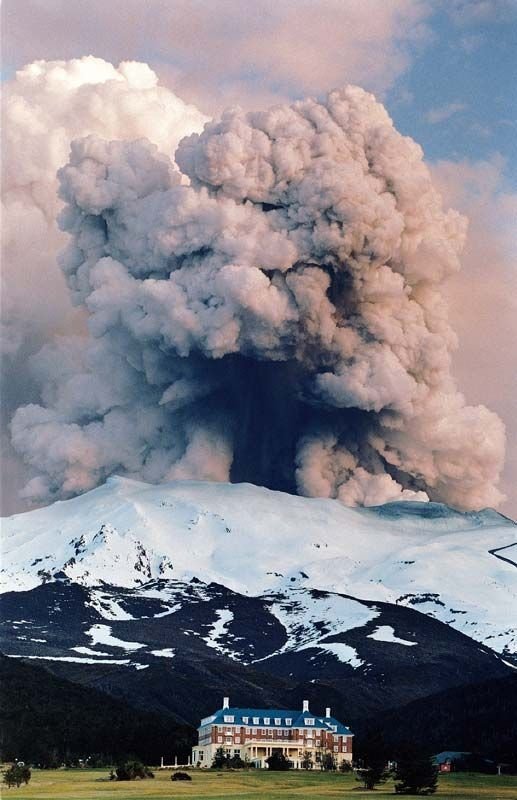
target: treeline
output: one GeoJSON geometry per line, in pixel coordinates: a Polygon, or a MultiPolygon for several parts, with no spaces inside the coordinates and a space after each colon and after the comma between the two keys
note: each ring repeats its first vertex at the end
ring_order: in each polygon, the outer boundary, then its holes
{"type": "Polygon", "coordinates": [[[176,723],[175,719],[137,710],[94,689],[86,688],[55,676],[40,668],[0,655],[0,758],[5,763],[19,758],[28,763],[49,767],[75,763],[90,756],[93,764],[109,764],[118,763],[129,755],[137,757],[146,763],[156,764],[162,754],[170,759],[177,753],[179,762],[186,761],[195,737],[194,728],[176,723]]]}
{"type": "Polygon", "coordinates": [[[517,740],[517,674],[480,683],[447,690],[413,702],[390,712],[386,712],[370,719],[358,720],[354,727],[355,734],[354,749],[361,744],[361,740],[375,730],[381,730],[392,758],[408,742],[433,754],[446,750],[477,753],[501,763],[512,765],[517,771],[517,754],[515,744],[517,740]]]}

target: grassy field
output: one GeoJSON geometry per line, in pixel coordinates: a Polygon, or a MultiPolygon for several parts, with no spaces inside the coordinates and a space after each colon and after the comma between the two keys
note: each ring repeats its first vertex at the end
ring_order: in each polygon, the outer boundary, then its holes
{"type": "MultiPolygon", "coordinates": [[[[321,800],[346,796],[360,798],[364,797],[377,798],[395,797],[391,782],[373,792],[362,791],[353,776],[302,772],[276,773],[261,771],[242,773],[226,773],[192,771],[192,783],[171,783],[169,771],[156,771],[156,778],[152,780],[119,783],[107,781],[108,770],[68,770],[40,771],[34,770],[30,786],[10,789],[2,786],[2,797],[12,797],[18,800],[121,800],[160,800],[174,797],[195,800],[225,800],[229,798],[261,800],[321,800]]],[[[517,800],[517,778],[508,776],[488,776],[465,773],[440,776],[439,790],[435,796],[441,800],[470,800],[475,797],[489,800],[517,800]]]]}

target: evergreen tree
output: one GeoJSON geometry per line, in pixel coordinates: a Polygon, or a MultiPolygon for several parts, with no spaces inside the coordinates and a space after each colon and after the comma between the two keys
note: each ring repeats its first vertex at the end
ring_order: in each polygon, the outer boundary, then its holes
{"type": "Polygon", "coordinates": [[[373,790],[376,785],[386,782],[389,774],[386,768],[387,762],[387,748],[381,731],[377,730],[371,732],[358,743],[356,753],[360,767],[357,771],[358,780],[361,780],[364,784],[365,789],[373,790]]]}
{"type": "Polygon", "coordinates": [[[334,755],[330,751],[326,751],[323,755],[321,761],[321,766],[322,770],[329,771],[336,771],[336,761],[334,755]]]}
{"type": "Polygon", "coordinates": [[[219,746],[216,751],[213,758],[212,763],[212,768],[220,769],[223,768],[228,767],[229,758],[224,748],[219,746]]]}
{"type": "Polygon", "coordinates": [[[28,784],[31,778],[31,769],[23,764],[14,764],[5,772],[3,780],[9,788],[14,786],[19,787],[23,783],[28,784]]]}
{"type": "Polygon", "coordinates": [[[396,781],[395,788],[396,793],[410,795],[429,795],[436,792],[438,770],[431,757],[414,746],[407,745],[401,751],[397,759],[397,765],[395,777],[396,781]]]}

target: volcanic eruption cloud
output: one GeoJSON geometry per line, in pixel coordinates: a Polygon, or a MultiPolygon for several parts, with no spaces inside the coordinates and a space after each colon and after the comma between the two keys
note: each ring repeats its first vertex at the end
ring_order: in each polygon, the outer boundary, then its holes
{"type": "Polygon", "coordinates": [[[93,487],[115,472],[151,482],[193,478],[220,481],[246,481],[304,495],[337,498],[347,505],[371,505],[399,499],[444,501],[464,510],[497,504],[502,498],[496,486],[504,454],[504,428],[498,417],[483,406],[469,407],[451,377],[450,354],[455,344],[440,286],[458,268],[467,222],[456,211],[444,211],[418,145],[397,132],[384,107],[361,88],[347,86],[320,102],[308,100],[251,114],[235,108],[183,140],[169,157],[148,141],[106,141],[94,135],[73,141],[69,163],[58,172],[64,204],[59,226],[72,237],[60,260],[74,303],[84,306],[89,318],[89,339],[65,338],[44,347],[32,364],[41,386],[42,404],[19,407],[12,422],[13,444],[35,471],[24,495],[41,500],[69,496],[93,487]]]}

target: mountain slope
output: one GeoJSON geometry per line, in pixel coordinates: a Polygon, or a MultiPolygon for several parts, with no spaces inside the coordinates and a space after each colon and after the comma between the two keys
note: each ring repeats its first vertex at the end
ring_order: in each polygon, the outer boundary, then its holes
{"type": "Polygon", "coordinates": [[[6,655],[43,664],[57,675],[125,699],[137,707],[171,714],[191,724],[212,711],[228,693],[235,704],[292,706],[308,698],[321,709],[330,703],[344,720],[378,713],[440,691],[509,675],[515,662],[517,586],[514,558],[517,526],[491,510],[465,515],[437,504],[396,503],[374,509],[349,509],[334,501],[296,497],[252,486],[185,482],[156,487],[117,478],[83,496],[4,521],[0,645],[6,655]]]}
{"type": "Polygon", "coordinates": [[[493,511],[461,513],[435,503],[394,503],[370,509],[347,508],[333,500],[300,498],[245,484],[237,485],[191,482],[154,486],[114,477],[104,485],[77,498],[3,520],[3,560],[0,579],[3,590],[26,591],[61,574],[78,583],[98,590],[93,594],[109,619],[125,613],[116,603],[108,610],[111,601],[102,590],[105,584],[131,588],[162,578],[188,582],[194,577],[206,583],[215,582],[249,596],[293,587],[308,587],[417,608],[507,655],[517,651],[515,609],[517,605],[517,525],[493,511]]]}
{"type": "Polygon", "coordinates": [[[479,753],[496,760],[511,764],[517,769],[517,675],[513,674],[506,677],[444,691],[418,700],[370,719],[357,718],[355,731],[359,736],[371,729],[380,728],[390,748],[396,753],[398,747],[408,741],[436,753],[445,750],[479,753]]]}

